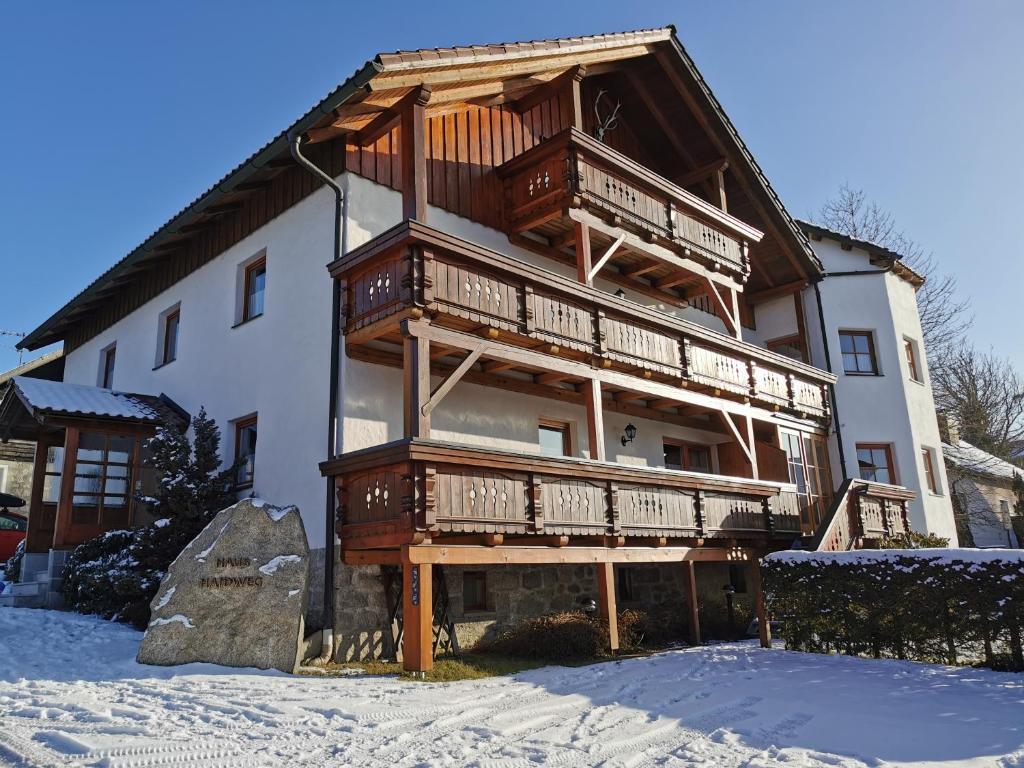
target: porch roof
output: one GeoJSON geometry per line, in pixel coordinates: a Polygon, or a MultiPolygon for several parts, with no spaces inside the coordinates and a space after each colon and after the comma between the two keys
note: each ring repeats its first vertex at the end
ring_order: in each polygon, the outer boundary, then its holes
{"type": "Polygon", "coordinates": [[[62,417],[74,419],[93,419],[118,423],[126,423],[157,426],[161,425],[184,426],[189,422],[188,414],[164,395],[157,396],[122,392],[91,386],[18,376],[11,379],[9,388],[0,402],[0,439],[5,440],[24,432],[27,423],[34,421],[37,427],[51,417],[62,417]]]}

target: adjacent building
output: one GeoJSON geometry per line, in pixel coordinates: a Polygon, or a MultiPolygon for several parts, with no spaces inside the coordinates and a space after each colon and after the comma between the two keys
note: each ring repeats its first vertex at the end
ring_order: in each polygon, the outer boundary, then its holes
{"type": "Polygon", "coordinates": [[[941,446],[915,420],[918,405],[893,401],[899,433],[868,426],[878,403],[847,390],[837,330],[875,329],[879,363],[895,381],[897,334],[912,333],[913,296],[886,325],[863,309],[907,298],[886,276],[867,281],[860,319],[849,318],[840,296],[822,339],[810,296],[839,282],[785,208],[676,36],[669,28],[557,40],[380,54],[26,337],[26,349],[63,341],[70,398],[39,390],[0,404],[0,430],[39,431],[65,451],[60,469],[38,457],[38,476],[58,486],[51,537],[32,541],[34,550],[66,548],[82,535],[75,520],[103,521],[102,492],[79,491],[79,463],[100,466],[102,477],[132,483],[160,405],[194,414],[202,405],[222,426],[226,460],[239,459],[238,490],[300,508],[323,575],[323,653],[344,658],[401,650],[408,669],[428,669],[433,650],[457,632],[465,642],[537,612],[596,605],[610,620],[609,644],[616,647],[616,604],[682,610],[693,640],[724,616],[727,598],[749,612],[761,609],[759,555],[816,537],[832,548],[856,547],[914,524],[946,530],[940,506],[915,499],[912,452],[941,446]],[[892,472],[863,475],[854,458],[860,444],[893,446],[892,472]]]}

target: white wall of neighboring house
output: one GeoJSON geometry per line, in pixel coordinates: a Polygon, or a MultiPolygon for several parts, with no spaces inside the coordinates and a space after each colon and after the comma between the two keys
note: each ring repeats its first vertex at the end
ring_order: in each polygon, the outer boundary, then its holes
{"type": "MultiPolygon", "coordinates": [[[[841,431],[848,475],[858,477],[856,447],[858,443],[890,444],[899,483],[918,494],[910,506],[911,525],[915,530],[931,532],[948,538],[955,546],[957,539],[915,295],[913,285],[893,273],[871,265],[866,252],[856,248],[844,251],[839,243],[826,238],[811,244],[828,272],[867,271],[871,274],[826,277],[819,285],[824,312],[832,371],[837,375],[838,424],[841,431]],[[870,331],[873,336],[879,371],[878,376],[861,376],[844,374],[839,335],[840,330],[870,331]],[[904,351],[904,339],[915,341],[921,383],[911,379],[904,351]],[[939,493],[932,493],[927,486],[922,450],[931,450],[939,493]]],[[[812,365],[827,367],[813,286],[803,293],[812,365]]],[[[832,467],[837,483],[842,479],[836,439],[832,439],[832,467]]]]}

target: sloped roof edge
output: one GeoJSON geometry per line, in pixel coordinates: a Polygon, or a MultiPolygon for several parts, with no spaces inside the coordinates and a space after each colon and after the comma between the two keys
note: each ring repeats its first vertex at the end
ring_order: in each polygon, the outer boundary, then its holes
{"type": "Polygon", "coordinates": [[[781,217],[796,246],[805,256],[813,268],[823,268],[801,229],[785,207],[676,35],[675,26],[661,28],[526,42],[401,51],[379,54],[365,64],[291,125],[237,166],[161,226],[142,243],[96,279],[19,342],[16,348],[34,350],[58,341],[60,323],[125,270],[147,256],[162,243],[225,195],[229,194],[288,148],[287,143],[289,134],[306,131],[362,89],[379,73],[460,64],[487,60],[538,57],[567,54],[582,50],[596,50],[637,43],[668,42],[701,90],[713,110],[717,114],[736,149],[753,170],[757,182],[781,217]]]}
{"type": "Polygon", "coordinates": [[[923,285],[926,278],[906,263],[904,256],[892,250],[873,242],[852,237],[835,231],[821,225],[801,220],[795,221],[806,234],[827,238],[836,242],[860,249],[868,253],[870,258],[877,258],[887,263],[897,275],[905,279],[917,288],[923,285]]]}

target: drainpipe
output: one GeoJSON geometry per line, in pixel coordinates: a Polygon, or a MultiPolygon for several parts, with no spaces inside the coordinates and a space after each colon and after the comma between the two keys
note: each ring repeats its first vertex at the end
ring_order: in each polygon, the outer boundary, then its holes
{"type": "MultiPolygon", "coordinates": [[[[335,500],[333,479],[327,477],[325,515],[325,557],[321,652],[318,658],[311,662],[316,665],[324,665],[330,662],[334,653],[334,568],[335,546],[335,500]]],[[[341,286],[340,281],[332,280],[331,349],[329,389],[328,438],[327,442],[328,458],[333,458],[336,454],[338,443],[338,396],[339,382],[341,286]]],[[[288,139],[291,155],[296,162],[322,181],[335,193],[335,210],[333,260],[337,260],[347,250],[347,221],[348,199],[341,186],[330,176],[304,156],[301,151],[302,134],[297,132],[289,132],[288,139]]]]}
{"type": "MultiPolygon", "coordinates": [[[[889,266],[883,269],[830,272],[822,273],[813,283],[818,311],[826,368],[828,372],[833,373],[829,348],[828,336],[822,299],[819,286],[820,282],[829,277],[839,277],[883,274],[892,271],[893,267],[889,266]]],[[[836,433],[841,472],[844,480],[849,479],[842,436],[841,423],[835,391],[835,386],[830,383],[829,388],[836,433]]]]}

